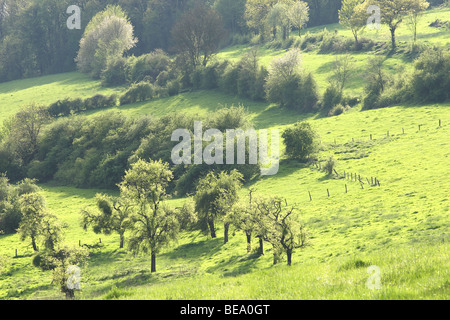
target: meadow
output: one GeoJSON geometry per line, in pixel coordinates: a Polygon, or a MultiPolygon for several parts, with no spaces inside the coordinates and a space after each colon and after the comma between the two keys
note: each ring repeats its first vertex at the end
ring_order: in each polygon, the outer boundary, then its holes
{"type": "MultiPolygon", "coordinates": [[[[82,270],[82,290],[76,294],[78,299],[364,299],[448,299],[450,293],[449,254],[448,242],[450,199],[449,163],[450,149],[450,104],[396,106],[384,109],[362,111],[360,105],[337,117],[326,117],[320,114],[299,114],[265,102],[256,102],[227,95],[217,90],[199,90],[165,98],[86,113],[91,115],[112,110],[134,117],[149,114],[160,116],[175,112],[204,115],[212,113],[221,105],[241,104],[247,108],[256,129],[283,129],[299,121],[308,120],[321,137],[320,162],[332,155],[337,160],[336,175],[330,176],[315,167],[281,157],[280,172],[274,176],[260,178],[245,185],[242,194],[253,188],[260,194],[280,195],[299,206],[301,219],[310,235],[310,246],[294,252],[292,267],[287,267],[285,261],[273,266],[271,246],[266,245],[264,256],[246,252],[245,234],[232,228],[229,243],[223,244],[222,227],[218,225],[218,238],[212,239],[199,231],[183,232],[178,240],[158,255],[157,273],[150,273],[150,256],[134,256],[119,247],[119,237],[115,235],[99,235],[83,229],[80,223],[80,210],[94,205],[93,199],[97,193],[117,194],[109,190],[78,189],[52,183],[42,184],[49,208],[65,225],[65,242],[73,246],[86,244],[92,247],[88,266],[82,270]],[[372,265],[379,266],[381,274],[381,290],[371,290],[366,286],[370,276],[366,269],[372,265]],[[360,175],[364,185],[345,176],[343,172],[360,175]],[[368,183],[375,176],[381,184],[373,187],[368,183]]],[[[17,235],[0,235],[0,299],[63,299],[59,289],[51,283],[51,271],[42,271],[31,264],[33,250],[27,242],[22,242],[17,235]]],[[[46,104],[65,97],[87,97],[99,93],[123,92],[124,88],[102,88],[99,82],[75,72],[0,84],[1,122],[13,115],[20,106],[34,102],[46,104]]],[[[305,52],[303,56],[304,66],[315,74],[321,91],[326,87],[336,55],[305,52]]],[[[437,31],[428,27],[430,21],[446,18],[449,9],[428,12],[421,21],[419,40],[448,44],[448,31],[437,31]]],[[[351,54],[357,74],[345,92],[352,95],[360,95],[364,84],[359,79],[372,52],[351,54]]],[[[401,66],[411,68],[411,61],[401,55],[393,55],[386,60],[392,74],[401,66]]],[[[265,47],[260,49],[262,63],[267,64],[286,50],[265,47]]],[[[217,58],[239,58],[249,47],[235,46],[222,51],[217,58]]],[[[405,26],[399,29],[399,41],[406,41],[410,36],[405,26]]],[[[329,25],[326,29],[352,36],[337,25],[329,25]]],[[[183,198],[171,198],[168,203],[174,207],[183,202],[183,198]]],[[[370,37],[387,37],[385,30],[381,30],[370,37]]],[[[320,32],[319,27],[306,32],[320,32]]]]}

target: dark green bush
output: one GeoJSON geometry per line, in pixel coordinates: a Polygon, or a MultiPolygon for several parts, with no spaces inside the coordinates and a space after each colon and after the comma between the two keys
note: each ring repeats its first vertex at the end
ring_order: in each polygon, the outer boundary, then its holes
{"type": "Polygon", "coordinates": [[[127,62],[126,58],[122,57],[116,57],[116,58],[108,60],[105,69],[101,73],[101,77],[102,85],[107,86],[118,86],[127,83],[127,62]]]}
{"type": "Polygon", "coordinates": [[[290,158],[297,159],[301,161],[307,161],[309,158],[314,156],[318,149],[318,136],[316,132],[312,129],[311,125],[307,122],[299,122],[294,125],[288,128],[283,132],[282,137],[284,141],[286,148],[286,153],[290,158]]]}
{"type": "Polygon", "coordinates": [[[328,86],[323,96],[322,101],[322,109],[326,112],[330,111],[333,107],[341,103],[342,101],[342,93],[336,85],[332,84],[328,86]]]}
{"type": "Polygon", "coordinates": [[[128,79],[130,83],[149,82],[154,83],[159,75],[164,71],[169,71],[172,62],[169,56],[162,50],[158,49],[153,52],[148,54],[142,55],[137,58],[130,60],[129,65],[128,79]]]}
{"type": "Polygon", "coordinates": [[[450,51],[440,48],[434,48],[426,51],[415,61],[415,69],[412,78],[411,85],[416,101],[427,102],[442,102],[450,98],[450,51]]]}
{"type": "Polygon", "coordinates": [[[152,84],[148,82],[141,82],[131,86],[120,98],[120,105],[132,104],[133,103],[140,102],[152,99],[154,94],[154,88],[152,84]]]}

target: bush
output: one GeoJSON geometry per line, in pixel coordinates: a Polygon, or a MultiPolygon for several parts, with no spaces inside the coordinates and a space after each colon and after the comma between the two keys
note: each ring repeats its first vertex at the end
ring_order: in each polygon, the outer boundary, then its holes
{"type": "Polygon", "coordinates": [[[171,61],[168,55],[162,50],[158,49],[151,53],[143,55],[130,61],[129,72],[128,78],[131,83],[136,83],[148,81],[149,82],[154,83],[159,75],[164,71],[169,71],[170,69],[171,61]]]}
{"type": "Polygon", "coordinates": [[[416,100],[423,102],[442,102],[450,98],[450,51],[439,48],[434,48],[426,51],[415,61],[415,69],[412,78],[411,86],[416,100]]]}
{"type": "Polygon", "coordinates": [[[300,111],[310,111],[315,105],[318,99],[317,86],[311,74],[305,75],[301,72],[300,67],[301,55],[299,49],[291,49],[288,53],[281,57],[273,60],[265,84],[267,101],[277,103],[283,107],[300,111]]]}
{"type": "Polygon", "coordinates": [[[108,60],[105,69],[102,70],[101,74],[102,86],[115,86],[122,85],[127,83],[127,62],[126,58],[122,57],[116,57],[108,60]]]}
{"type": "Polygon", "coordinates": [[[238,64],[230,64],[225,70],[219,82],[220,89],[226,93],[236,95],[238,94],[238,89],[237,85],[240,71],[240,68],[238,64]]]}
{"type": "Polygon", "coordinates": [[[167,87],[168,93],[169,96],[173,96],[179,94],[179,93],[181,89],[181,84],[179,80],[172,80],[167,83],[167,87]]]}
{"type": "Polygon", "coordinates": [[[325,163],[323,169],[328,175],[332,175],[337,163],[337,162],[331,155],[325,163]]]}
{"type": "Polygon", "coordinates": [[[307,122],[299,122],[285,130],[282,135],[283,140],[286,147],[286,153],[290,158],[297,159],[301,161],[306,161],[316,153],[318,149],[318,136],[316,132],[312,129],[311,125],[307,122]]]}
{"type": "Polygon", "coordinates": [[[120,98],[120,105],[125,105],[148,100],[152,98],[154,93],[154,89],[153,85],[147,82],[140,82],[140,83],[132,85],[120,98]]]}
{"type": "Polygon", "coordinates": [[[332,108],[341,103],[342,99],[342,93],[336,85],[332,84],[328,86],[323,96],[322,101],[322,109],[327,112],[329,112],[332,108]]]}
{"type": "Polygon", "coordinates": [[[109,97],[106,96],[101,94],[98,94],[94,96],[84,100],[84,103],[86,110],[91,110],[107,108],[112,106],[116,104],[112,102],[116,99],[114,95],[109,97]]]}
{"type": "Polygon", "coordinates": [[[342,114],[351,108],[349,107],[351,106],[343,106],[342,104],[338,104],[329,111],[328,116],[337,116],[342,114]]]}

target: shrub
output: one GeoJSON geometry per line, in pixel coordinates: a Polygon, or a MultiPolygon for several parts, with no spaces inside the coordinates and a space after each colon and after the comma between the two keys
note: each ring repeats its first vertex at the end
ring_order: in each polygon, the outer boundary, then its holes
{"type": "Polygon", "coordinates": [[[415,61],[415,69],[413,75],[411,84],[416,100],[424,102],[441,102],[450,98],[450,52],[441,48],[434,48],[426,51],[415,61]]]}
{"type": "Polygon", "coordinates": [[[140,82],[140,83],[132,85],[120,98],[120,105],[130,104],[151,99],[153,96],[154,92],[154,88],[151,83],[145,82],[140,82]]]}
{"type": "Polygon", "coordinates": [[[122,57],[115,57],[108,60],[106,66],[102,71],[101,74],[102,86],[115,86],[122,85],[127,83],[127,62],[126,58],[122,57]]]}
{"type": "Polygon", "coordinates": [[[273,60],[265,83],[266,97],[269,102],[277,103],[281,106],[302,111],[308,111],[317,100],[318,95],[317,91],[317,87],[311,74],[304,76],[300,69],[300,63],[301,57],[299,49],[291,49],[288,53],[281,57],[273,60]]]}
{"type": "Polygon", "coordinates": [[[341,103],[342,99],[342,93],[336,85],[332,84],[328,86],[323,96],[322,101],[322,107],[324,111],[330,111],[332,108],[341,103]]]}
{"type": "Polygon", "coordinates": [[[286,147],[286,154],[291,158],[300,160],[305,161],[316,153],[318,149],[318,136],[316,132],[312,129],[311,125],[307,122],[299,122],[285,130],[282,135],[283,140],[286,147]]]}
{"type": "Polygon", "coordinates": [[[106,108],[111,106],[111,98],[101,94],[98,94],[94,96],[84,100],[84,103],[86,110],[90,110],[101,109],[106,108]]]}
{"type": "Polygon", "coordinates": [[[147,81],[154,83],[159,75],[164,71],[169,71],[171,63],[169,56],[162,50],[158,49],[151,53],[143,55],[130,61],[129,72],[129,81],[132,83],[137,83],[147,81]]]}
{"type": "Polygon", "coordinates": [[[238,64],[231,64],[229,65],[228,65],[223,74],[219,82],[220,89],[226,93],[230,94],[237,95],[238,91],[237,85],[239,76],[240,68],[238,64]]]}
{"type": "Polygon", "coordinates": [[[208,65],[203,71],[202,88],[207,89],[214,89],[219,87],[220,78],[227,66],[228,62],[223,62],[225,63],[216,63],[208,65]]]}
{"type": "Polygon", "coordinates": [[[179,94],[179,93],[181,89],[181,85],[180,81],[176,79],[177,80],[172,80],[167,83],[167,87],[168,93],[169,96],[173,96],[179,94]]]}
{"type": "Polygon", "coordinates": [[[325,163],[323,169],[328,175],[332,175],[337,163],[337,162],[331,155],[325,163]]]}
{"type": "Polygon", "coordinates": [[[329,111],[328,116],[337,116],[344,113],[345,112],[350,109],[350,106],[343,106],[342,104],[338,104],[329,111]]]}
{"type": "Polygon", "coordinates": [[[166,86],[168,81],[169,81],[169,74],[168,72],[164,70],[157,76],[155,84],[159,86],[164,87],[166,86]]]}

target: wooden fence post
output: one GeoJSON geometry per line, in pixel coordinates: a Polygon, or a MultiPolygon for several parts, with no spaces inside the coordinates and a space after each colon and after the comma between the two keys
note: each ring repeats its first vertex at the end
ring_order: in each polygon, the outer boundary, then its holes
{"type": "Polygon", "coordinates": [[[312,201],[312,197],[310,191],[308,191],[310,199],[310,201],[312,201]]]}
{"type": "Polygon", "coordinates": [[[345,193],[348,193],[347,184],[345,184],[345,193]]]}

